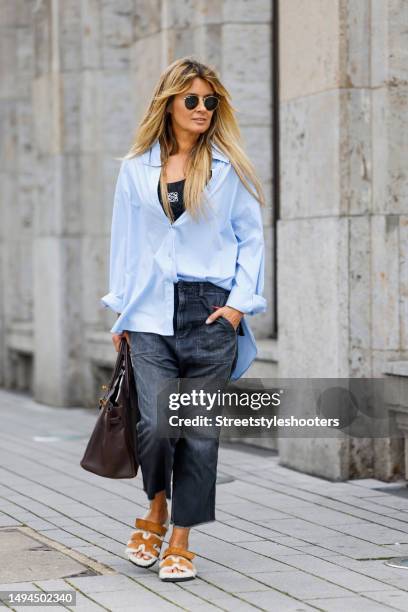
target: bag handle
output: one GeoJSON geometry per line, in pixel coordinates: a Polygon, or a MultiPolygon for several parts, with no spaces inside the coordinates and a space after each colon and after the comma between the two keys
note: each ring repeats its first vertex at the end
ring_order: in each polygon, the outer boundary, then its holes
{"type": "Polygon", "coordinates": [[[125,376],[126,386],[128,395],[130,395],[130,376],[132,365],[130,354],[129,346],[125,338],[124,337],[125,346],[124,344],[125,376]]]}
{"type": "MultiPolygon", "coordinates": [[[[123,337],[121,341],[116,361],[114,369],[110,380],[107,386],[107,389],[102,398],[105,399],[109,398],[112,393],[114,383],[119,373],[119,372],[123,365],[125,355],[124,355],[126,346],[122,343],[125,342],[126,344],[126,339],[123,337]]],[[[100,404],[101,406],[101,399],[100,404]]]]}

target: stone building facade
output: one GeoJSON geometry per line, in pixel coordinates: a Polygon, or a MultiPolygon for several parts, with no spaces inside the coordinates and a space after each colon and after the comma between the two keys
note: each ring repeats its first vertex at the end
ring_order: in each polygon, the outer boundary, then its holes
{"type": "MultiPolygon", "coordinates": [[[[269,204],[263,212],[267,253],[265,294],[270,308],[250,322],[259,343],[259,357],[247,376],[334,378],[392,376],[404,388],[408,367],[408,276],[407,105],[408,5],[399,0],[217,0],[3,0],[0,15],[0,175],[0,385],[30,391],[37,401],[57,406],[93,404],[115,358],[109,332],[114,315],[98,302],[107,289],[107,261],[114,186],[121,156],[128,150],[132,136],[161,70],[177,57],[193,54],[214,65],[232,95],[248,153],[258,169],[269,204]]],[[[278,450],[283,464],[332,479],[374,475],[387,480],[404,473],[402,439],[269,439],[261,443],[278,450]]],[[[392,406],[404,431],[405,406],[396,400],[392,406]]]]}

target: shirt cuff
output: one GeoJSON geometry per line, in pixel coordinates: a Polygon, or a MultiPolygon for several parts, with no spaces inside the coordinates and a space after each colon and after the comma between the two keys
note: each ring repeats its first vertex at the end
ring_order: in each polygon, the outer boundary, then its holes
{"type": "Polygon", "coordinates": [[[123,300],[122,298],[118,296],[111,292],[102,297],[101,300],[102,304],[106,307],[107,307],[111,308],[114,312],[121,313],[122,310],[123,300]]]}
{"type": "Polygon", "coordinates": [[[236,285],[231,290],[225,305],[237,309],[245,314],[252,315],[267,311],[267,302],[265,298],[257,294],[249,294],[243,291],[236,285]]]}

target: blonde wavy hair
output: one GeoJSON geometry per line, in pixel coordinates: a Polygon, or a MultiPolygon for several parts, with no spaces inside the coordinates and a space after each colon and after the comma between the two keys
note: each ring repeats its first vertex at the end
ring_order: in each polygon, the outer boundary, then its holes
{"type": "MultiPolygon", "coordinates": [[[[220,99],[217,107],[213,113],[210,126],[206,132],[199,135],[186,164],[183,200],[186,210],[196,219],[206,200],[204,189],[211,175],[211,143],[215,144],[229,159],[243,185],[254,196],[261,206],[265,206],[265,199],[261,185],[253,165],[244,151],[240,131],[228,91],[222,84],[214,68],[204,64],[191,57],[183,57],[170,64],[161,75],[155,88],[149,105],[137,128],[133,143],[128,153],[122,159],[130,159],[147,151],[158,138],[160,144],[162,169],[165,168],[170,155],[177,153],[178,145],[172,129],[171,116],[166,109],[176,94],[187,91],[193,79],[198,77],[208,82],[220,99]],[[250,183],[255,187],[255,192],[250,183]]],[[[168,201],[167,186],[163,172],[160,174],[160,187],[163,206],[168,217],[174,222],[174,216],[168,201]]]]}

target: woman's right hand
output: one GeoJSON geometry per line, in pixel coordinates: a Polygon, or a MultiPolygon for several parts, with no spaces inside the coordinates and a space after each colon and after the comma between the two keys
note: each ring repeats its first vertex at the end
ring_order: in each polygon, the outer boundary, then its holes
{"type": "Polygon", "coordinates": [[[113,333],[112,335],[112,339],[116,352],[119,352],[120,344],[123,336],[125,337],[128,344],[130,347],[130,341],[129,336],[127,331],[125,331],[120,334],[117,334],[113,333]]]}

